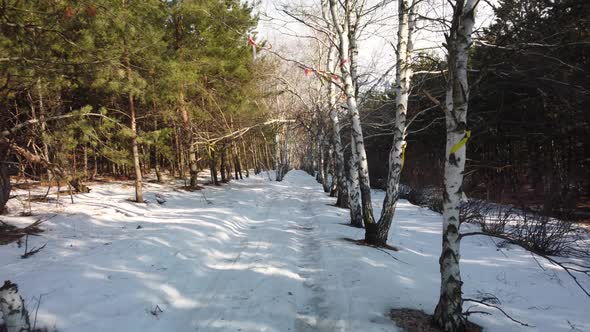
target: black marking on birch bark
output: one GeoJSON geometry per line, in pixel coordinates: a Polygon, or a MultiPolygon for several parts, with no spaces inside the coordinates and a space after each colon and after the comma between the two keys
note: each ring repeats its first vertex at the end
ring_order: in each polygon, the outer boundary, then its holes
{"type": "Polygon", "coordinates": [[[467,131],[467,127],[466,122],[461,120],[457,120],[456,125],[456,127],[451,131],[455,133],[459,133],[463,134],[467,131]]]}
{"type": "MultiPolygon", "coordinates": [[[[458,230],[457,226],[453,224],[449,224],[445,233],[446,236],[450,234],[448,233],[457,233],[458,235],[458,230]]],[[[456,220],[455,217],[450,217],[449,220],[450,221],[451,219],[456,220]]]]}
{"type": "Polygon", "coordinates": [[[454,166],[456,167],[460,166],[458,164],[458,160],[455,155],[456,154],[452,153],[449,156],[449,163],[454,166]]]}
{"type": "Polygon", "coordinates": [[[464,193],[463,188],[463,181],[461,181],[461,183],[458,188],[455,194],[460,195],[462,195],[463,191],[464,193]]]}

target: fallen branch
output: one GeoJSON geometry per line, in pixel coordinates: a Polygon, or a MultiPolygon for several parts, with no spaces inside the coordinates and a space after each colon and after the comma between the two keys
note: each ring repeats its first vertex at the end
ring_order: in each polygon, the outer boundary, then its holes
{"type": "MultiPolygon", "coordinates": [[[[493,308],[499,311],[505,316],[512,321],[526,327],[535,327],[535,326],[522,322],[512,317],[503,310],[503,309],[496,305],[488,303],[485,302],[485,298],[484,300],[479,300],[467,298],[465,298],[461,301],[466,302],[472,302],[476,303],[489,307],[493,308]]],[[[482,313],[490,315],[486,312],[474,311],[470,311],[472,312],[466,312],[467,315],[475,313],[482,313]]]]}
{"type": "Polygon", "coordinates": [[[22,255],[21,256],[22,259],[25,259],[32,256],[40,251],[45,247],[47,243],[42,246],[38,248],[32,247],[34,248],[29,251],[28,250],[28,233],[25,238],[25,253],[22,255]]]}
{"type": "MultiPolygon", "coordinates": [[[[39,165],[44,168],[49,170],[59,178],[64,179],[68,178],[67,174],[59,165],[51,163],[46,159],[23,148],[11,141],[4,137],[0,137],[0,144],[5,144],[11,151],[20,156],[29,162],[33,164],[39,165]]],[[[74,188],[78,192],[89,192],[89,188],[84,185],[80,183],[79,179],[68,180],[68,185],[74,188]]]]}

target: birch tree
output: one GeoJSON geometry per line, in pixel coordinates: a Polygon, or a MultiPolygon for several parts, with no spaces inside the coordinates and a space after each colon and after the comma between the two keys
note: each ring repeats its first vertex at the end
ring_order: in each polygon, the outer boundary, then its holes
{"type": "Polygon", "coordinates": [[[469,96],[469,87],[467,73],[467,69],[475,12],[479,0],[456,0],[453,5],[453,17],[449,33],[446,37],[446,41],[448,53],[448,80],[445,106],[447,141],[446,139],[446,155],[444,175],[442,251],[439,261],[440,265],[441,279],[440,297],[434,315],[434,322],[446,331],[451,332],[465,330],[465,319],[462,312],[462,285],[459,262],[460,258],[460,205],[463,194],[463,183],[466,154],[466,144],[471,132],[467,130],[467,116],[469,96]]]}
{"type": "MultiPolygon", "coordinates": [[[[356,162],[351,162],[350,166],[346,167],[344,155],[344,148],[341,137],[341,128],[339,112],[338,94],[339,88],[336,84],[333,79],[330,79],[327,86],[328,90],[328,114],[331,122],[332,134],[332,138],[334,147],[335,171],[338,183],[338,192],[337,205],[341,207],[348,207],[350,210],[351,225],[357,227],[362,227],[362,210],[360,190],[358,179],[358,168],[356,162]],[[345,175],[348,168],[350,176],[345,175]]],[[[330,73],[334,73],[338,70],[337,62],[339,55],[339,37],[332,18],[331,6],[328,1],[323,1],[322,8],[322,16],[324,21],[327,26],[329,43],[326,65],[326,72],[330,73]]]]}
{"type": "Polygon", "coordinates": [[[406,120],[412,73],[411,60],[413,45],[412,41],[415,21],[414,11],[415,7],[414,1],[406,0],[398,0],[398,26],[396,56],[395,109],[395,122],[393,142],[388,159],[389,166],[386,193],[380,218],[378,224],[366,226],[365,241],[376,245],[385,245],[394,214],[399,194],[399,183],[404,161],[404,153],[407,143],[406,139],[407,133],[406,120]]]}
{"type": "MultiPolygon", "coordinates": [[[[341,126],[338,112],[337,97],[337,87],[331,79],[328,84],[328,111],[332,126],[332,138],[334,147],[335,171],[338,183],[338,194],[337,205],[341,207],[350,207],[351,211],[351,223],[357,226],[362,224],[362,214],[360,214],[360,206],[349,204],[352,201],[357,203],[361,200],[349,200],[349,194],[353,189],[358,196],[358,186],[355,188],[349,188],[347,178],[345,174],[346,170],[345,164],[344,153],[341,138],[341,126]]],[[[328,55],[327,64],[326,66],[329,73],[335,71],[335,65],[337,54],[336,46],[331,43],[328,55]]]]}
{"type": "MultiPolygon", "coordinates": [[[[350,0],[345,0],[343,4],[343,14],[339,9],[341,8],[335,0],[329,0],[329,5],[332,22],[338,38],[338,53],[342,76],[344,93],[346,98],[346,102],[351,123],[351,147],[352,151],[351,160],[351,175],[354,171],[354,166],[358,167],[358,183],[361,193],[362,210],[363,220],[365,227],[372,227],[375,223],[372,206],[367,156],[365,148],[363,135],[357,100],[357,95],[355,89],[356,85],[353,80],[351,69],[355,67],[351,64],[351,47],[349,29],[354,11],[350,0]]],[[[355,187],[356,181],[353,174],[351,178],[351,186],[355,187]]],[[[351,196],[351,204],[355,204],[354,197],[351,196]]]]}

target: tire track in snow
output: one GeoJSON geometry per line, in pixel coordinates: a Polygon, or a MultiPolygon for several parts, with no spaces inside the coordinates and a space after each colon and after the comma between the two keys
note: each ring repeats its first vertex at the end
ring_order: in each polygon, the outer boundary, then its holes
{"type": "MultiPolygon", "coordinates": [[[[283,284],[277,283],[272,270],[290,265],[285,263],[285,259],[294,256],[286,242],[280,239],[289,236],[280,224],[293,215],[288,203],[293,196],[289,193],[285,193],[283,189],[266,182],[263,191],[250,194],[248,190],[254,188],[248,185],[242,188],[245,196],[255,201],[256,207],[247,208],[243,211],[235,210],[242,216],[253,220],[240,242],[236,245],[231,257],[224,260],[227,265],[223,269],[216,271],[211,284],[206,287],[208,295],[203,301],[205,308],[200,308],[193,318],[193,323],[197,331],[218,331],[233,330],[236,323],[242,322],[239,331],[257,331],[276,330],[274,324],[266,325],[272,312],[267,312],[268,306],[295,306],[293,297],[289,297],[283,284]],[[232,275],[232,271],[242,270],[251,272],[249,279],[235,279],[232,275]],[[216,303],[228,303],[227,299],[231,299],[231,306],[221,307],[216,303]],[[266,300],[264,305],[260,305],[262,300],[266,300]],[[249,321],[243,321],[246,316],[249,321]]],[[[278,325],[289,325],[287,320],[278,325]]]]}
{"type": "Polygon", "coordinates": [[[304,285],[310,294],[303,307],[298,311],[295,326],[297,332],[320,332],[347,331],[348,322],[340,317],[341,313],[334,312],[327,300],[327,292],[324,286],[325,266],[323,260],[321,247],[322,242],[319,236],[319,223],[313,210],[311,202],[312,198],[318,192],[308,190],[307,197],[305,206],[302,212],[301,222],[298,226],[301,239],[300,273],[305,279],[304,285]]]}

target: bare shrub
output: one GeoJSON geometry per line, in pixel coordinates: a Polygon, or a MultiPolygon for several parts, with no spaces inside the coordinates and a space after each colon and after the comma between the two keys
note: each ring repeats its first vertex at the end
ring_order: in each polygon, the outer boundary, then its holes
{"type": "Polygon", "coordinates": [[[515,213],[513,207],[501,206],[497,206],[497,207],[490,209],[484,217],[482,221],[481,226],[482,231],[490,234],[499,235],[506,233],[508,223],[514,219],[515,213]]]}
{"type": "MultiPolygon", "coordinates": [[[[572,213],[559,209],[561,219],[552,218],[552,207],[548,204],[541,210],[544,212],[538,212],[525,208],[516,209],[510,206],[497,205],[478,200],[471,200],[461,204],[461,221],[473,224],[479,225],[483,233],[507,239],[507,243],[515,243],[537,254],[576,257],[590,257],[590,249],[588,245],[590,241],[590,235],[582,228],[576,225],[570,217],[572,213]]],[[[505,246],[506,243],[499,243],[500,246],[505,246]]]]}
{"type": "Polygon", "coordinates": [[[512,207],[497,205],[481,200],[468,200],[470,201],[463,202],[460,207],[460,216],[461,222],[471,223],[480,226],[482,232],[495,235],[502,235],[506,234],[506,226],[514,218],[514,211],[512,207]]]}
{"type": "Polygon", "coordinates": [[[420,188],[414,188],[404,185],[400,187],[399,198],[406,199],[411,203],[419,206],[428,208],[433,211],[440,213],[442,213],[443,209],[442,190],[438,188],[434,187],[420,188]]]}
{"type": "Polygon", "coordinates": [[[483,230],[483,226],[485,223],[485,219],[492,209],[492,206],[488,203],[484,201],[480,200],[467,200],[469,201],[462,202],[460,206],[460,218],[461,222],[481,225],[483,230]]]}
{"type": "Polygon", "coordinates": [[[525,248],[540,254],[561,256],[574,254],[576,250],[579,238],[576,225],[568,220],[560,220],[552,218],[547,215],[525,209],[519,209],[518,218],[507,234],[511,238],[516,242],[525,248]]]}

